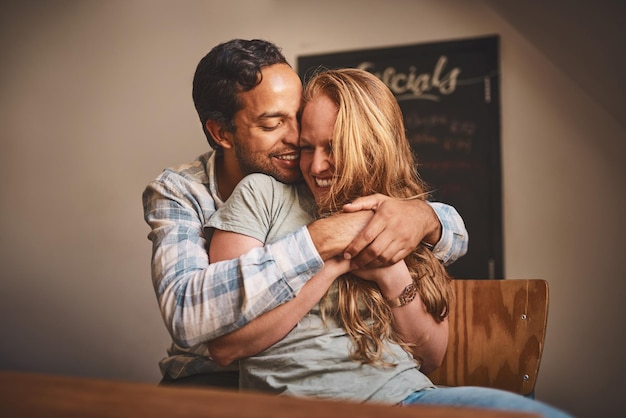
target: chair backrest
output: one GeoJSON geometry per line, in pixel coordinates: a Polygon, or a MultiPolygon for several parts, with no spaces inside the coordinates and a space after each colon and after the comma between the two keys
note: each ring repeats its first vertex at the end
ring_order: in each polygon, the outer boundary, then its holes
{"type": "Polygon", "coordinates": [[[524,395],[533,396],[545,339],[549,299],[547,282],[543,280],[480,280],[456,279],[452,281],[455,294],[455,301],[449,314],[450,332],[448,347],[442,366],[428,375],[434,384],[445,386],[479,386],[503,389],[524,395]]]}

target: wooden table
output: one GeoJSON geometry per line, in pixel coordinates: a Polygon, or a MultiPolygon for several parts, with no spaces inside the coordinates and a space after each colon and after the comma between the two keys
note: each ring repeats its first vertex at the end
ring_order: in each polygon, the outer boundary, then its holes
{"type": "Polygon", "coordinates": [[[281,418],[372,418],[376,417],[393,418],[411,417],[434,418],[527,418],[535,416],[530,414],[461,408],[425,406],[397,407],[393,406],[304,399],[222,390],[198,388],[180,388],[162,387],[152,384],[0,371],[0,416],[8,418],[35,417],[55,418],[90,417],[158,417],[281,418]]]}

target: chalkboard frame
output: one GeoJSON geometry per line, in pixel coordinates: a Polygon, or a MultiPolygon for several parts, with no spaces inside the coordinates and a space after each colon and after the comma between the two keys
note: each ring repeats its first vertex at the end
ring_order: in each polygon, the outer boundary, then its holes
{"type": "Polygon", "coordinates": [[[483,37],[319,54],[298,56],[297,70],[304,83],[313,73],[321,68],[357,67],[372,72],[384,81],[394,93],[404,113],[407,133],[418,160],[418,170],[425,181],[433,187],[433,200],[439,200],[454,206],[464,219],[470,238],[468,254],[447,268],[450,273],[455,278],[502,278],[504,269],[500,130],[499,35],[491,35],[483,37]]]}

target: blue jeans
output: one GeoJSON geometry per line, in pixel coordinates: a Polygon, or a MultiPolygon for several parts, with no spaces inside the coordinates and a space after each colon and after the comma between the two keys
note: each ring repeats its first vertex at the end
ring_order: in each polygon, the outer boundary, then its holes
{"type": "Polygon", "coordinates": [[[399,404],[402,405],[434,405],[463,406],[490,409],[497,409],[532,412],[540,414],[547,418],[566,418],[571,416],[562,411],[533,399],[509,392],[501,390],[478,387],[443,387],[445,388],[427,389],[412,393],[399,404]]]}

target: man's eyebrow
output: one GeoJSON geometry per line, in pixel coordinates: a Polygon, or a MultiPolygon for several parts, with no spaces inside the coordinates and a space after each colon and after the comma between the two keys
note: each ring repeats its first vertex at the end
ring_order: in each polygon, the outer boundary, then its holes
{"type": "Polygon", "coordinates": [[[285,117],[288,115],[284,112],[276,111],[278,112],[265,112],[257,116],[256,120],[261,120],[275,118],[281,117],[285,117]]]}

